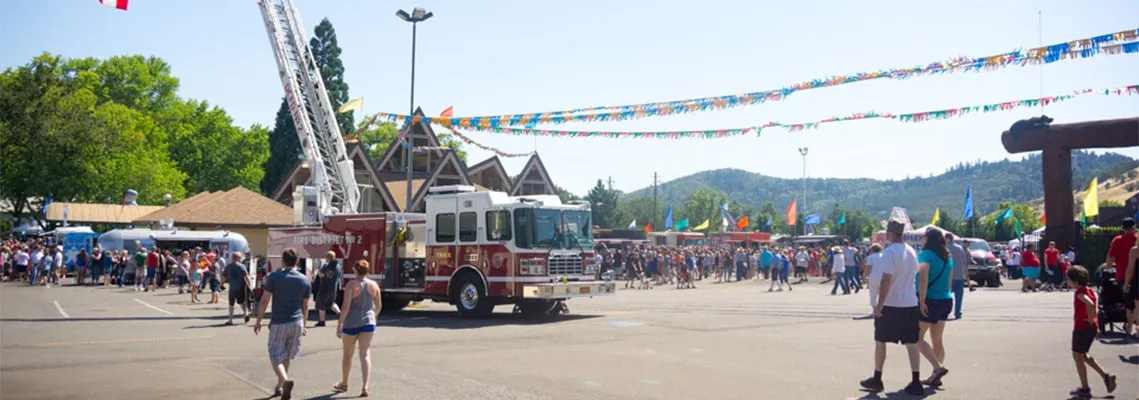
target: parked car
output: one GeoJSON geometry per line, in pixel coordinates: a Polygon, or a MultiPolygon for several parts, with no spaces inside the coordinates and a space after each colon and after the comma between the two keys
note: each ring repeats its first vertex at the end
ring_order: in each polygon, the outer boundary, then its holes
{"type": "Polygon", "coordinates": [[[976,282],[981,285],[988,287],[999,287],[1002,285],[1000,271],[1000,260],[993,254],[989,245],[984,239],[976,238],[960,238],[955,241],[967,249],[970,255],[970,262],[968,266],[968,279],[976,282]],[[967,241],[968,245],[964,245],[967,241]]]}

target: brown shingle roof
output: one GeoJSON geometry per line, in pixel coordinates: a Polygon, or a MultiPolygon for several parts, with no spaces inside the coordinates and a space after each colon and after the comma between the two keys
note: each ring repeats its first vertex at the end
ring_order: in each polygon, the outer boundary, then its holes
{"type": "Polygon", "coordinates": [[[52,202],[47,207],[46,220],[51,221],[62,221],[65,207],[67,211],[67,218],[68,222],[87,223],[129,224],[137,218],[165,208],[160,206],[124,206],[120,204],[100,204],[80,203],[52,202]]]}
{"type": "Polygon", "coordinates": [[[163,209],[136,219],[135,222],[155,222],[169,218],[173,219],[176,225],[181,224],[259,226],[292,226],[292,209],[257,193],[240,186],[225,192],[203,192],[168,208],[163,209]]]}

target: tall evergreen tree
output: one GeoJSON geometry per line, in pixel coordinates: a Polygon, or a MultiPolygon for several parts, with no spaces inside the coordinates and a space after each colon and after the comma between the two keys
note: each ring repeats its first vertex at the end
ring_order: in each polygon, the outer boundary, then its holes
{"type": "MultiPolygon", "coordinates": [[[[349,100],[349,86],[344,80],[344,66],[340,58],[341,49],[338,45],[335,31],[329,20],[325,17],[315,28],[315,35],[310,40],[310,44],[316,64],[316,68],[320,73],[333,109],[335,110],[349,100]]],[[[351,134],[354,130],[354,118],[352,112],[337,114],[337,121],[342,135],[351,134]]]]}
{"type": "MultiPolygon", "coordinates": [[[[277,115],[273,130],[269,134],[270,154],[264,165],[265,173],[260,185],[262,193],[269,195],[276,190],[300,159],[302,152],[287,102],[283,99],[277,115]]],[[[315,34],[309,44],[316,62],[315,68],[320,71],[332,108],[336,110],[349,99],[348,86],[344,80],[344,67],[340,58],[341,50],[338,45],[334,28],[326,17],[315,27],[315,34]]],[[[342,134],[349,134],[355,131],[352,113],[337,114],[337,122],[342,134]]]]}

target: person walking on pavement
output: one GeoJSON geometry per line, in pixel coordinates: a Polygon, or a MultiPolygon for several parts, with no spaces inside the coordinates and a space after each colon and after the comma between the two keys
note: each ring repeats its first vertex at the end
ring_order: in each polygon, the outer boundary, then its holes
{"type": "MultiPolygon", "coordinates": [[[[339,315],[341,310],[336,303],[336,296],[340,289],[343,273],[334,252],[329,251],[326,255],[324,265],[319,269],[316,280],[317,286],[315,306],[318,311],[319,320],[313,327],[322,327],[326,325],[326,315],[329,310],[339,315]]],[[[358,274],[355,279],[361,278],[358,274]]]]}
{"type": "Polygon", "coordinates": [[[286,248],[282,253],[281,259],[284,265],[283,269],[271,273],[265,280],[257,318],[254,327],[255,336],[260,333],[266,308],[272,303],[272,312],[269,328],[268,349],[270,361],[277,378],[274,395],[280,395],[282,400],[290,400],[294,382],[287,377],[290,361],[300,353],[301,337],[307,334],[306,325],[312,291],[309,279],[297,270],[299,256],[294,248],[286,248]]]}
{"type": "Polygon", "coordinates": [[[857,249],[850,245],[850,241],[844,238],[842,252],[845,264],[844,269],[846,278],[848,285],[855,293],[859,292],[862,286],[862,281],[859,266],[859,253],[857,249]]]}
{"type": "Polygon", "coordinates": [[[353,353],[358,346],[362,376],[362,390],[359,397],[367,397],[369,392],[371,365],[371,345],[376,327],[376,313],[382,309],[381,298],[381,290],[376,282],[366,277],[370,269],[367,260],[358,260],[353,268],[357,278],[353,282],[346,286],[343,300],[345,313],[340,313],[337,329],[337,336],[341,338],[343,347],[342,362],[342,380],[332,387],[336,392],[345,392],[349,389],[347,384],[351,369],[353,353]]]}
{"type": "Polygon", "coordinates": [[[946,233],[945,236],[946,241],[954,267],[950,270],[952,279],[951,285],[953,293],[954,305],[954,319],[962,319],[962,304],[964,292],[966,286],[972,286],[968,278],[967,267],[971,258],[963,246],[955,242],[955,236],[951,233],[946,233]]]}
{"type": "Polygon", "coordinates": [[[915,282],[918,269],[917,253],[911,247],[902,241],[902,236],[905,226],[902,222],[891,220],[887,226],[887,238],[889,243],[883,252],[882,274],[879,297],[874,311],[875,317],[874,337],[875,343],[874,372],[873,376],[860,382],[863,388],[876,393],[884,391],[882,375],[887,353],[887,343],[901,343],[906,347],[911,373],[911,380],[904,390],[908,395],[923,396],[925,391],[920,379],[920,356],[917,344],[919,336],[919,323],[921,315],[919,299],[915,287],[911,282],[915,282]]]}
{"type": "Polygon", "coordinates": [[[248,322],[249,318],[248,309],[248,278],[249,274],[248,269],[242,262],[243,256],[241,252],[232,252],[232,262],[228,263],[223,273],[223,280],[228,286],[228,313],[229,318],[226,324],[230,326],[234,325],[233,319],[235,303],[240,305],[244,322],[248,322]]]}

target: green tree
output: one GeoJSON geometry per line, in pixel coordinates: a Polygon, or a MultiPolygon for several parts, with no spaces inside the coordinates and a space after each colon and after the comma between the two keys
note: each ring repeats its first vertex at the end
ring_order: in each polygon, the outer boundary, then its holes
{"type": "Polygon", "coordinates": [[[1115,200],[1101,200],[1099,203],[1099,207],[1103,208],[1110,207],[1124,207],[1124,204],[1122,202],[1115,200]]]}
{"type": "Polygon", "coordinates": [[[721,221],[719,199],[719,194],[707,187],[702,187],[690,193],[684,200],[683,214],[688,218],[691,226],[694,227],[702,223],[707,219],[709,222],[709,228],[704,232],[718,232],[721,221]]]}
{"type": "MultiPolygon", "coordinates": [[[[287,176],[304,157],[289,107],[284,97],[277,113],[273,129],[268,132],[269,155],[263,165],[264,175],[260,184],[262,193],[269,194],[276,190],[287,176]]],[[[322,80],[334,112],[349,99],[348,85],[343,81],[344,66],[340,58],[341,53],[332,24],[325,18],[319,23],[309,44],[316,62],[315,68],[320,71],[322,80]]],[[[342,135],[347,135],[355,132],[352,113],[337,114],[337,122],[342,135]]]]}
{"type": "MultiPolygon", "coordinates": [[[[582,200],[582,198],[563,188],[559,186],[555,185],[555,188],[558,194],[560,200],[564,203],[571,201],[578,200],[582,200]]],[[[594,221],[594,225],[597,225],[596,221],[594,221]]]]}
{"type": "Polygon", "coordinates": [[[605,228],[621,228],[621,222],[616,219],[618,214],[617,210],[619,206],[619,197],[617,193],[610,188],[606,187],[602,180],[598,179],[597,183],[589,192],[585,198],[590,204],[592,212],[593,224],[605,228]]]}
{"type": "MultiPolygon", "coordinates": [[[[651,196],[639,196],[620,201],[617,213],[616,222],[613,228],[625,228],[629,222],[636,220],[638,228],[644,227],[650,222],[657,226],[662,222],[653,220],[656,213],[653,210],[653,200],[651,196]]],[[[659,227],[654,226],[654,229],[659,227]]]]}
{"type": "Polygon", "coordinates": [[[260,186],[262,193],[268,195],[276,191],[286,177],[303,158],[303,154],[292,117],[286,101],[283,99],[276,116],[274,127],[268,134],[269,155],[263,165],[264,174],[260,186]]]}
{"type": "MultiPolygon", "coordinates": [[[[338,44],[334,27],[328,19],[324,18],[315,28],[315,35],[310,39],[309,43],[315,62],[315,67],[320,73],[333,110],[337,110],[349,100],[349,86],[344,80],[344,65],[340,58],[342,51],[338,44]]],[[[342,135],[351,134],[355,125],[353,112],[337,113],[337,122],[342,135]]]]}
{"type": "Polygon", "coordinates": [[[393,122],[384,122],[367,126],[367,122],[363,121],[357,129],[360,132],[358,138],[359,142],[365,147],[372,162],[379,162],[388,148],[399,136],[398,128],[393,122]]]}
{"type": "Polygon", "coordinates": [[[169,150],[171,157],[181,171],[186,171],[188,176],[184,186],[191,194],[206,191],[227,190],[237,186],[256,188],[264,175],[262,167],[268,156],[268,130],[258,124],[246,130],[233,125],[232,118],[223,110],[204,101],[174,101],[171,106],[159,113],[160,124],[166,128],[170,138],[169,150]]]}

